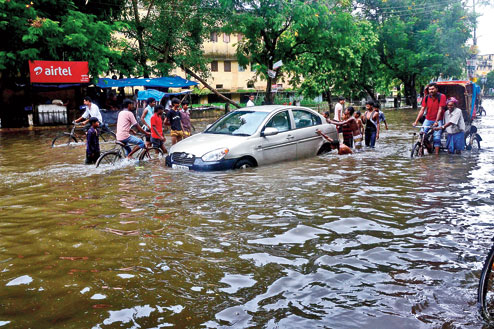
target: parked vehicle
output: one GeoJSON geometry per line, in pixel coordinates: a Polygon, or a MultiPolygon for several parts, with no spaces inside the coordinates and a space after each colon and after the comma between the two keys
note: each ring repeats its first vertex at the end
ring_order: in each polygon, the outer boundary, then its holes
{"type": "Polygon", "coordinates": [[[337,134],[335,126],[327,124],[323,116],[309,108],[281,105],[271,105],[267,106],[258,106],[240,109],[230,112],[216,121],[203,132],[185,139],[171,147],[170,152],[166,159],[167,165],[175,169],[194,170],[220,170],[253,167],[277,162],[304,158],[330,151],[329,143],[316,134],[316,129],[320,130],[332,138],[337,139],[337,134]]]}

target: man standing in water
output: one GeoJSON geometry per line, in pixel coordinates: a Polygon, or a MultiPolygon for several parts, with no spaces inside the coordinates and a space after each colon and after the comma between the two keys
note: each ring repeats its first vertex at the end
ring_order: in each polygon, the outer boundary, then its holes
{"type": "Polygon", "coordinates": [[[180,101],[178,98],[172,98],[172,107],[167,115],[166,114],[165,125],[168,124],[171,126],[171,135],[172,145],[174,145],[180,141],[184,138],[184,132],[181,120],[180,109],[179,111],[180,101]]]}
{"type": "Polygon", "coordinates": [[[442,130],[446,129],[447,134],[448,133],[446,145],[450,154],[457,153],[455,154],[460,154],[465,147],[465,125],[461,109],[456,107],[458,102],[453,96],[447,100],[446,104],[447,108],[444,115],[444,120],[445,124],[441,127],[436,127],[432,129],[436,130],[442,130]]]}
{"type": "MultiPolygon", "coordinates": [[[[422,101],[422,105],[413,126],[417,125],[420,119],[424,114],[425,110],[427,109],[425,120],[423,124],[425,134],[432,127],[441,127],[443,123],[443,110],[446,105],[446,96],[438,92],[438,88],[436,83],[432,83],[428,85],[428,95],[426,95],[422,101]]],[[[435,154],[438,154],[441,143],[441,139],[442,129],[434,130],[433,139],[435,154]]]]}
{"type": "Polygon", "coordinates": [[[354,112],[354,108],[349,106],[344,112],[343,121],[338,121],[328,120],[328,122],[333,124],[340,128],[343,133],[343,144],[344,144],[351,148],[353,147],[353,143],[355,138],[361,137],[359,127],[356,118],[353,116],[354,112]]]}

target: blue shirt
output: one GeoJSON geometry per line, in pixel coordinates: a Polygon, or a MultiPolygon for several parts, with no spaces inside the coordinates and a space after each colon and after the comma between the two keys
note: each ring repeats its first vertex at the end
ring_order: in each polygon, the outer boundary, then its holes
{"type": "Polygon", "coordinates": [[[384,113],[381,111],[379,111],[379,122],[384,122],[386,120],[385,117],[384,113]]]}

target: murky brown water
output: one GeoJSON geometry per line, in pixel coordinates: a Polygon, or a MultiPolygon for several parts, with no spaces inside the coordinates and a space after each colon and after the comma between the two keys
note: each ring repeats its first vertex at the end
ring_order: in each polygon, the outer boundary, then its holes
{"type": "Polygon", "coordinates": [[[174,171],[160,166],[127,164],[114,169],[83,166],[84,146],[52,149],[49,144],[55,131],[0,134],[0,328],[151,328],[174,327],[353,328],[477,328],[483,325],[477,314],[475,302],[478,276],[494,230],[494,177],[494,103],[485,103],[488,116],[477,122],[483,141],[481,153],[466,152],[461,156],[429,156],[414,160],[409,159],[411,123],[415,114],[408,111],[386,111],[391,130],[383,133],[375,150],[341,158],[333,154],[310,159],[241,171],[202,173],[174,171]]]}

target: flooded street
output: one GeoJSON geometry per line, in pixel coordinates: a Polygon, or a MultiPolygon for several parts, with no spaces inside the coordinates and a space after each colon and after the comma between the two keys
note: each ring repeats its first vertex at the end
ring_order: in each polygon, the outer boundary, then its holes
{"type": "Polygon", "coordinates": [[[385,111],[390,130],[383,130],[375,149],[348,156],[329,154],[309,159],[244,170],[207,173],[175,171],[156,164],[124,164],[116,168],[83,166],[85,146],[50,148],[56,130],[0,134],[0,328],[160,328],[167,327],[248,328],[478,328],[483,326],[476,309],[477,286],[481,268],[494,234],[494,100],[483,103],[488,115],[475,122],[483,139],[481,151],[410,159],[412,123],[417,113],[409,110],[385,111]]]}

